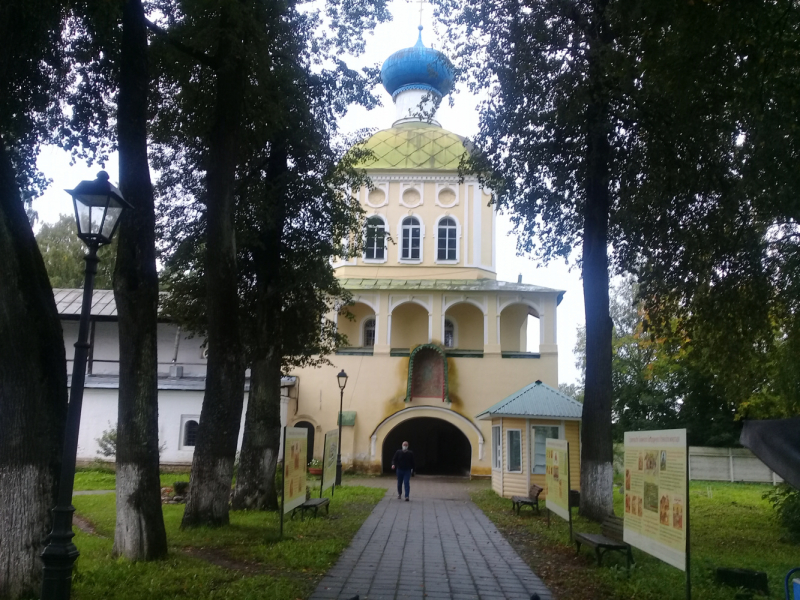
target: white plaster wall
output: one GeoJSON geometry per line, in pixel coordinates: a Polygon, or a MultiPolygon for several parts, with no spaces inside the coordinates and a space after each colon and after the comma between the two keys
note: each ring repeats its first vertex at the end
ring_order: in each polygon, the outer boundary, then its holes
{"type": "MultiPolygon", "coordinates": [[[[159,408],[158,425],[159,445],[162,449],[160,456],[161,463],[191,464],[194,447],[182,447],[182,424],[191,417],[199,422],[204,392],[198,391],[160,390],[159,395],[159,408]]],[[[118,389],[85,388],[79,434],[77,460],[90,461],[99,458],[107,460],[98,453],[99,447],[97,440],[104,432],[116,426],[118,389]]],[[[245,394],[237,447],[241,449],[247,407],[248,395],[245,394]]],[[[281,401],[281,424],[285,427],[287,420],[288,397],[284,395],[281,401]]],[[[280,457],[283,452],[281,439],[280,457]]],[[[287,393],[285,387],[282,392],[287,393]]]]}

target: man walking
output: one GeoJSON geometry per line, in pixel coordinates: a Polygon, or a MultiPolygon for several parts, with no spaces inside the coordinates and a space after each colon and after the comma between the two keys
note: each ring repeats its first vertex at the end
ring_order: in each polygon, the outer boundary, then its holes
{"type": "Polygon", "coordinates": [[[408,449],[409,445],[407,441],[402,442],[402,449],[397,450],[392,461],[392,469],[397,471],[397,483],[398,499],[401,498],[403,486],[405,490],[405,501],[409,501],[410,483],[410,478],[415,467],[414,462],[413,452],[408,449]]]}

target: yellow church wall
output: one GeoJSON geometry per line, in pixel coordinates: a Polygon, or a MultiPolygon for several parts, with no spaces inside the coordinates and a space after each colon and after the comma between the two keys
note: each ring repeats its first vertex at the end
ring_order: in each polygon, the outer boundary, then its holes
{"type": "Polygon", "coordinates": [[[353,346],[359,346],[363,345],[363,328],[365,320],[376,315],[368,305],[361,303],[357,303],[347,308],[347,309],[354,319],[350,320],[344,312],[339,314],[337,320],[337,330],[348,337],[348,345],[353,346]]]}
{"type": "Polygon", "coordinates": [[[454,305],[446,311],[445,317],[452,320],[454,322],[456,334],[456,343],[455,348],[464,349],[473,349],[482,350],[484,346],[484,316],[476,306],[465,302],[454,305]]]}
{"type": "MultiPolygon", "coordinates": [[[[288,409],[290,424],[304,419],[319,427],[321,433],[336,428],[339,405],[339,389],[335,378],[340,369],[344,369],[350,378],[344,391],[343,411],[356,411],[355,427],[344,427],[342,454],[343,462],[348,467],[355,465],[366,470],[381,471],[381,446],[379,442],[373,452],[371,435],[383,420],[409,407],[431,407],[441,419],[446,411],[462,417],[472,424],[467,424],[455,415],[453,421],[472,443],[472,475],[491,475],[491,424],[487,421],[477,421],[474,417],[488,406],[538,379],[556,387],[557,356],[538,359],[504,359],[497,355],[489,355],[482,358],[448,357],[450,404],[433,399],[405,403],[409,358],[385,355],[369,356],[334,355],[329,357],[333,365],[295,370],[290,374],[298,377],[298,399],[290,401],[288,409]],[[476,426],[484,438],[483,457],[479,457],[479,443],[476,426]]],[[[321,458],[322,446],[315,443],[315,457],[321,458]]],[[[390,425],[381,435],[385,435],[395,425],[390,425]]]]}
{"type": "Polygon", "coordinates": [[[429,320],[428,311],[417,303],[408,302],[395,308],[392,314],[392,321],[390,346],[397,348],[410,348],[428,342],[429,320]]]}
{"type": "Polygon", "coordinates": [[[375,190],[363,188],[355,193],[366,213],[366,217],[379,216],[385,221],[391,241],[387,241],[386,261],[366,261],[362,255],[336,266],[341,277],[420,278],[450,278],[455,279],[496,278],[493,256],[493,241],[494,229],[493,210],[489,203],[491,197],[481,191],[476,180],[470,178],[460,183],[458,173],[453,171],[416,172],[402,175],[371,170],[370,174],[375,190]],[[454,218],[459,228],[457,263],[438,261],[436,249],[437,226],[439,219],[446,216],[454,218]],[[404,217],[415,216],[422,224],[422,256],[419,262],[401,261],[401,223],[404,217]]]}
{"type": "Polygon", "coordinates": [[[526,321],[529,309],[527,305],[520,304],[516,304],[507,307],[502,311],[500,320],[501,336],[501,346],[503,351],[525,351],[526,347],[521,345],[523,339],[522,328],[526,321]]]}

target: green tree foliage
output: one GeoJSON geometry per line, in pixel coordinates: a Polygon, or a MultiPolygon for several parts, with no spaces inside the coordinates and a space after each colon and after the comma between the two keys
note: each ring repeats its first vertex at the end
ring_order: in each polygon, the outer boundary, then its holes
{"type": "MultiPolygon", "coordinates": [[[[253,367],[238,485],[251,477],[248,465],[274,465],[278,449],[280,369],[289,364],[312,364],[340,341],[331,322],[321,320],[344,295],[328,262],[333,255],[342,254],[341,242],[360,221],[360,208],[343,190],[364,183],[363,175],[353,169],[355,157],[344,159],[345,144],[335,142],[336,120],[353,101],[369,106],[376,104],[367,84],[376,72],[359,73],[348,68],[339,55],[363,51],[363,31],[388,17],[383,1],[347,4],[332,1],[310,10],[299,3],[221,2],[208,11],[190,3],[161,3],[164,18],[159,20],[158,105],[161,109],[154,123],[155,167],[162,172],[164,257],[172,293],[168,310],[194,331],[208,334],[210,383],[214,369],[215,335],[228,335],[230,342],[218,347],[216,356],[234,356],[240,343],[246,358],[241,361],[242,382],[245,362],[253,367]],[[214,298],[231,280],[219,281],[218,272],[234,267],[235,302],[226,302],[226,314],[220,314],[214,298]],[[220,213],[215,190],[221,162],[227,164],[230,206],[220,213]],[[224,236],[227,251],[236,249],[222,264],[211,242],[219,236],[220,219],[229,220],[224,236]],[[251,457],[248,442],[256,437],[264,443],[251,457]],[[253,421],[261,427],[259,435],[247,434],[253,421]],[[226,57],[219,52],[233,43],[236,51],[226,57]],[[234,329],[242,332],[235,341],[230,335],[234,329]]],[[[208,383],[193,467],[193,484],[183,524],[226,523],[228,490],[218,485],[220,514],[207,519],[195,505],[207,486],[195,475],[204,463],[220,464],[222,442],[214,443],[216,455],[207,457],[202,448],[211,440],[208,428],[226,426],[225,445],[236,442],[242,402],[213,417],[205,412],[219,407],[208,383]]],[[[229,477],[227,472],[207,479],[214,484],[229,477]]],[[[225,398],[233,398],[237,390],[229,388],[225,398]]],[[[259,485],[274,478],[261,474],[259,485]]],[[[233,453],[227,452],[224,459],[232,465],[233,453]]]]}
{"type": "MultiPolygon", "coordinates": [[[[43,223],[36,237],[52,287],[57,288],[83,288],[86,246],[77,236],[75,220],[73,215],[61,215],[55,223],[43,223]]],[[[95,281],[95,289],[111,289],[116,255],[116,241],[108,246],[101,247],[98,253],[100,260],[95,281]]]]}

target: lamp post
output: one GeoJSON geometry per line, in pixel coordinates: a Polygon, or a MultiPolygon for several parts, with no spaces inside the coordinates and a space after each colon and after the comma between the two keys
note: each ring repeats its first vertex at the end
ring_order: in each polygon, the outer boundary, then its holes
{"type": "Polygon", "coordinates": [[[336,474],[335,485],[340,487],[342,478],[341,446],[342,432],[342,420],[343,398],[343,392],[347,382],[348,377],[343,368],[337,376],[337,379],[340,390],[340,407],[338,421],[338,436],[337,459],[336,474]]]}
{"type": "Polygon", "coordinates": [[[68,600],[70,596],[73,565],[79,554],[73,542],[72,519],[74,511],[72,504],[73,485],[87,358],[89,346],[88,339],[93,287],[98,262],[97,253],[100,246],[110,243],[118,225],[123,210],[131,207],[123,198],[119,189],[109,182],[109,175],[101,170],[94,181],[82,181],[74,190],[65,190],[72,196],[79,238],[87,245],[88,251],[84,258],[86,264],[83,296],[78,338],[75,347],[70,395],[65,430],[57,502],[53,512],[53,527],[41,556],[43,563],[42,600],[68,600]]]}

